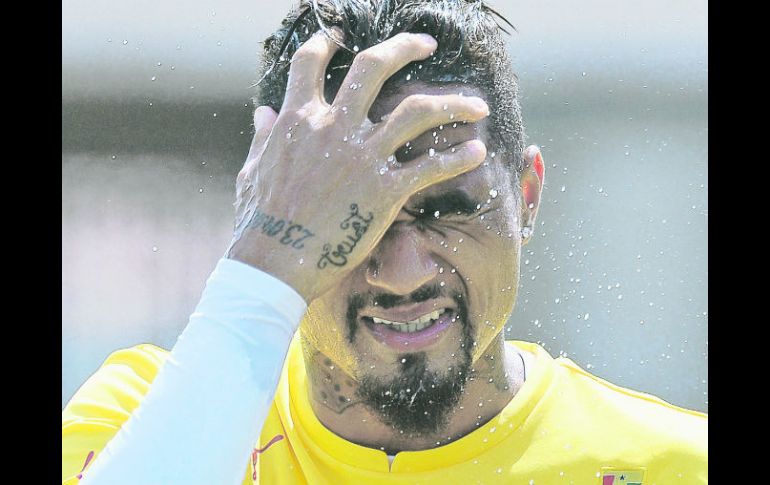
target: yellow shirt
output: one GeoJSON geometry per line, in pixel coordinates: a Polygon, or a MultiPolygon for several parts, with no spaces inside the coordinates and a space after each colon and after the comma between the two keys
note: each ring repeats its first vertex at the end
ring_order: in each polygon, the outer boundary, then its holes
{"type": "MultiPolygon", "coordinates": [[[[534,355],[536,364],[528,373],[526,383],[501,413],[477,430],[452,443],[429,450],[397,453],[391,467],[385,452],[350,443],[325,428],[313,414],[306,390],[306,374],[299,339],[295,334],[275,396],[260,437],[245,468],[244,485],[262,484],[491,484],[502,483],[525,484],[632,485],[707,484],[707,415],[674,406],[653,396],[621,388],[589,374],[567,358],[554,359],[537,344],[515,341],[506,342],[534,355]]],[[[140,403],[169,352],[152,345],[146,344],[113,353],[77,392],[62,412],[62,484],[77,485],[79,473],[86,469],[140,403]]]]}

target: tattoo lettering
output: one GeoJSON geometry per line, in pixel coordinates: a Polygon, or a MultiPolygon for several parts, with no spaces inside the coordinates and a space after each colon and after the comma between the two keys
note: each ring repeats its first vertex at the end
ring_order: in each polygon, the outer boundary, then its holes
{"type": "Polygon", "coordinates": [[[302,241],[315,235],[300,224],[294,224],[290,221],[286,221],[282,219],[277,219],[272,216],[263,213],[257,209],[247,227],[261,229],[261,232],[271,237],[275,237],[283,232],[283,236],[279,240],[280,244],[289,245],[296,249],[302,249],[304,245],[302,241]]]}
{"type": "Polygon", "coordinates": [[[340,223],[340,228],[353,233],[347,235],[345,240],[341,241],[334,249],[330,243],[326,243],[323,247],[323,252],[316,266],[321,269],[325,268],[329,263],[335,266],[344,266],[347,262],[347,255],[351,253],[355,247],[367,230],[374,215],[370,212],[366,218],[359,214],[359,206],[354,203],[350,205],[350,215],[340,223]]]}

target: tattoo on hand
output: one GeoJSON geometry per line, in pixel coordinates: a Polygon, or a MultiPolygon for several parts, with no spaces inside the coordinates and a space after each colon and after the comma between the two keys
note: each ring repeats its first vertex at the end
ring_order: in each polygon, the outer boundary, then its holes
{"type": "Polygon", "coordinates": [[[277,219],[272,216],[263,213],[257,210],[248,225],[251,228],[260,228],[263,233],[271,237],[275,237],[283,232],[283,236],[279,240],[280,244],[289,245],[293,248],[298,249],[304,248],[304,240],[314,236],[314,233],[304,228],[302,225],[294,224],[290,221],[286,221],[282,219],[277,219]]]}
{"type": "Polygon", "coordinates": [[[354,203],[350,205],[350,214],[340,224],[340,228],[344,230],[352,230],[352,234],[348,234],[345,240],[341,241],[334,250],[329,242],[323,245],[323,252],[317,264],[318,268],[323,269],[329,264],[336,266],[344,266],[347,262],[347,255],[351,253],[363,235],[367,230],[374,215],[370,212],[366,218],[359,214],[359,206],[354,203]]]}

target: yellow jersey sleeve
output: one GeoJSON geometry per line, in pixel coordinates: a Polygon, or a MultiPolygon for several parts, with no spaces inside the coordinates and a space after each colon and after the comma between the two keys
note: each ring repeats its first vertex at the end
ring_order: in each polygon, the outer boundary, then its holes
{"type": "Polygon", "coordinates": [[[154,345],[142,344],[131,348],[117,351],[111,354],[97,371],[82,385],[62,411],[62,485],[70,485],[78,483],[82,472],[89,466],[135,410],[145,395],[163,363],[168,352],[154,345]]]}
{"type": "MultiPolygon", "coordinates": [[[[141,344],[131,348],[119,350],[111,354],[97,371],[81,386],[62,411],[62,485],[78,485],[82,475],[137,408],[148,391],[169,353],[168,351],[151,344],[141,344]]],[[[251,468],[249,465],[244,476],[243,485],[252,485],[251,468]]]]}

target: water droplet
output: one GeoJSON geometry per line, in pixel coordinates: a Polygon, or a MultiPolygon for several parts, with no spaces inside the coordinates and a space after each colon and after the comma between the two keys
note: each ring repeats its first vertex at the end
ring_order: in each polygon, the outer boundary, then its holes
{"type": "Polygon", "coordinates": [[[156,246],[152,246],[152,250],[153,252],[157,252],[158,251],[158,247],[156,246]]]}
{"type": "Polygon", "coordinates": [[[329,79],[331,79],[331,74],[327,74],[326,77],[327,81],[329,79]]]}
{"type": "Polygon", "coordinates": [[[411,80],[411,73],[409,73],[408,75],[407,73],[406,79],[407,81],[411,80]]]}
{"type": "Polygon", "coordinates": [[[444,268],[442,267],[439,268],[439,273],[442,274],[444,273],[444,268]]]}
{"type": "Polygon", "coordinates": [[[111,158],[113,160],[117,159],[116,158],[116,155],[112,155],[111,158]]]}
{"type": "Polygon", "coordinates": [[[429,150],[429,156],[431,157],[435,156],[435,149],[431,148],[429,150]]]}
{"type": "Polygon", "coordinates": [[[358,86],[356,83],[353,83],[349,86],[351,90],[357,90],[358,86]]]}
{"type": "Polygon", "coordinates": [[[304,258],[300,258],[299,260],[299,264],[302,265],[304,262],[304,258]]]}
{"type": "Polygon", "coordinates": [[[583,320],[588,320],[589,318],[589,313],[585,313],[583,317],[583,320]]]}
{"type": "Polygon", "coordinates": [[[440,211],[435,211],[434,213],[434,217],[438,219],[440,216],[440,211]]]}
{"type": "Polygon", "coordinates": [[[199,188],[199,193],[203,193],[204,192],[204,188],[199,188]]]}
{"type": "Polygon", "coordinates": [[[587,73],[585,72],[581,72],[581,76],[583,77],[587,76],[587,73]]]}
{"type": "Polygon", "coordinates": [[[122,44],[125,45],[129,44],[128,43],[128,42],[127,40],[123,40],[122,44]]]}
{"type": "Polygon", "coordinates": [[[495,189],[491,189],[489,192],[490,197],[492,198],[496,198],[498,195],[498,191],[495,189]]]}
{"type": "Polygon", "coordinates": [[[330,155],[327,151],[324,155],[325,158],[329,158],[330,155]]]}
{"type": "Polygon", "coordinates": [[[378,172],[380,175],[384,175],[388,170],[388,168],[386,167],[381,167],[378,171],[378,172]]]}
{"type": "Polygon", "coordinates": [[[566,190],[566,186],[562,186],[561,188],[561,192],[565,192],[566,190]]]}
{"type": "MultiPolygon", "coordinates": [[[[455,114],[454,113],[450,113],[449,118],[451,120],[453,120],[455,118],[455,114]]],[[[453,127],[456,127],[456,123],[455,124],[454,122],[453,127]]]]}
{"type": "Polygon", "coordinates": [[[448,104],[444,104],[443,106],[443,110],[447,110],[448,108],[448,104]]]}
{"type": "Polygon", "coordinates": [[[291,139],[292,135],[291,132],[287,132],[286,135],[286,139],[291,139]]]}
{"type": "Polygon", "coordinates": [[[496,471],[496,473],[501,474],[502,472],[502,467],[498,467],[496,471]]]}
{"type": "Polygon", "coordinates": [[[152,76],[151,79],[151,81],[155,81],[157,79],[156,76],[152,76]]]}
{"type": "Polygon", "coordinates": [[[354,45],[353,50],[355,52],[359,52],[360,48],[358,47],[360,46],[354,45]]]}

